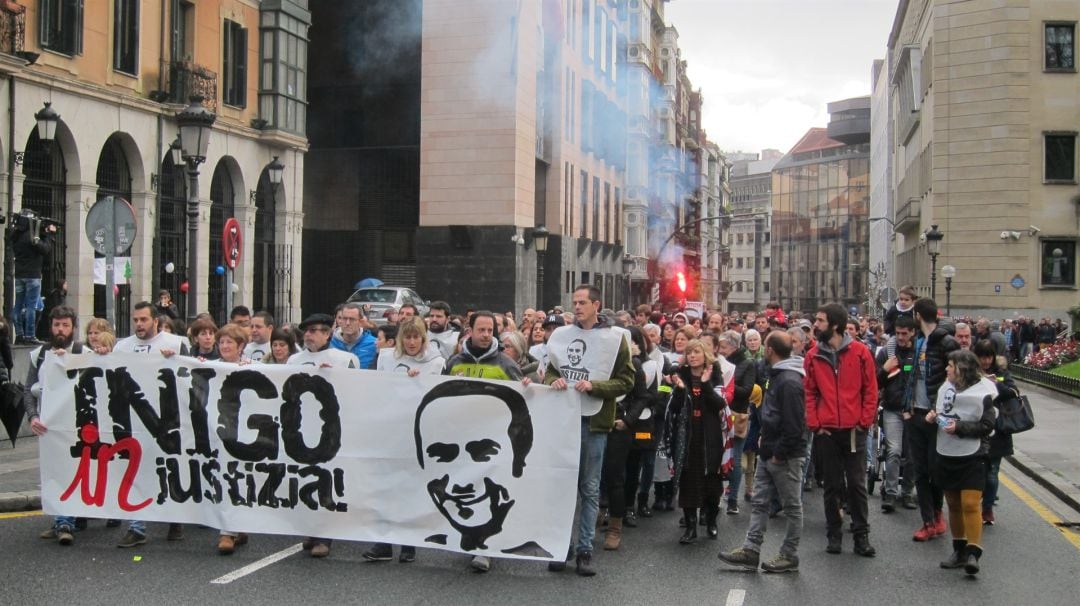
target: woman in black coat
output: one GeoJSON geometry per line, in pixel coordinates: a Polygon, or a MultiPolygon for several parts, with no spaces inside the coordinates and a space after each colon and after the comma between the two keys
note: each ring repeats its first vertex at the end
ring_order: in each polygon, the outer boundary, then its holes
{"type": "MultiPolygon", "coordinates": [[[[999,486],[999,470],[1002,459],[1013,454],[1013,439],[1011,434],[994,430],[989,439],[989,458],[986,483],[982,498],[982,519],[984,525],[994,525],[996,521],[993,509],[999,486]]],[[[973,351],[978,359],[981,372],[988,378],[994,381],[998,391],[998,395],[994,404],[1018,397],[1019,393],[1016,384],[1008,370],[1005,358],[997,355],[992,343],[988,340],[981,340],[975,344],[973,351]]]]}
{"type": "Polygon", "coordinates": [[[680,540],[681,545],[692,543],[697,539],[698,509],[705,508],[707,532],[714,540],[717,536],[717,518],[723,487],[723,462],[725,449],[729,447],[725,439],[726,413],[727,407],[722,392],[722,373],[711,352],[696,338],[686,346],[684,360],[671,380],[675,388],[669,408],[669,434],[676,481],[679,487],[679,506],[683,509],[686,529],[680,540]]]}

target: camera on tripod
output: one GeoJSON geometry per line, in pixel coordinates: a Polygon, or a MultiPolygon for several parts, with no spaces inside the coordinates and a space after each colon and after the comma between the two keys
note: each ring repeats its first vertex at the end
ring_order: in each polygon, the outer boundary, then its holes
{"type": "Polygon", "coordinates": [[[32,210],[24,207],[20,212],[13,217],[13,228],[18,232],[29,231],[34,234],[39,238],[44,237],[49,226],[55,226],[56,232],[63,224],[61,221],[47,217],[42,217],[32,210]]]}

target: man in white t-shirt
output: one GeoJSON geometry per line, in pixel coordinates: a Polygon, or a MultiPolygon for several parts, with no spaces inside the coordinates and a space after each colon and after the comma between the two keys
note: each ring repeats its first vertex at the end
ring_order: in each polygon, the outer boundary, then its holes
{"type": "Polygon", "coordinates": [[[274,319],[268,312],[260,311],[254,314],[250,321],[250,341],[245,347],[241,357],[252,362],[260,362],[270,351],[270,340],[274,325],[274,319]]]}
{"type": "Polygon", "coordinates": [[[334,320],[329,314],[312,314],[299,325],[304,337],[304,349],[291,356],[287,363],[291,365],[308,365],[326,368],[350,368],[357,369],[361,368],[358,358],[353,354],[330,346],[331,331],[334,320]]]}
{"type": "MultiPolygon", "coordinates": [[[[177,354],[189,355],[189,345],[186,339],[178,335],[158,331],[159,308],[148,301],[135,303],[132,313],[132,326],[134,334],[118,341],[113,348],[113,352],[140,353],[146,354],[159,353],[167,358],[177,354]]],[[[145,521],[133,520],[129,522],[129,530],[117,545],[121,547],[133,547],[145,543],[146,531],[145,521]]],[[[183,539],[183,526],[178,523],[170,523],[167,538],[170,542],[183,539]]]]}

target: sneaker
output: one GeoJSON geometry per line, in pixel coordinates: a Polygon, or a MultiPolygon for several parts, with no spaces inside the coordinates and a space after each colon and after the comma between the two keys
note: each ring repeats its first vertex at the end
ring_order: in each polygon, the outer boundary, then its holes
{"type": "Polygon", "coordinates": [[[73,544],[74,541],[73,528],[65,526],[57,529],[56,532],[57,539],[60,545],[69,546],[73,544]]]}
{"type": "Polygon", "coordinates": [[[168,532],[166,537],[168,541],[179,541],[183,539],[183,525],[179,523],[170,523],[169,526],[168,532]]]}
{"type": "Polygon", "coordinates": [[[747,570],[756,571],[759,565],[760,557],[758,552],[753,551],[742,548],[738,548],[727,552],[720,552],[717,557],[727,564],[747,570]]]}
{"type": "Polygon", "coordinates": [[[913,535],[912,540],[918,542],[925,542],[937,536],[934,524],[930,523],[925,523],[913,535]]]}
{"type": "Polygon", "coordinates": [[[882,513],[893,513],[895,510],[895,497],[887,494],[882,497],[881,508],[882,513]]]}
{"type": "Polygon", "coordinates": [[[403,546],[401,549],[398,561],[401,563],[410,563],[415,562],[416,558],[416,551],[415,547],[409,546],[403,546]]]}
{"type": "Polygon", "coordinates": [[[725,511],[727,515],[738,515],[740,512],[737,501],[728,501],[725,511]]]}
{"type": "Polygon", "coordinates": [[[638,527],[636,515],[635,511],[632,509],[628,509],[622,523],[626,527],[634,528],[638,527]]]}
{"type": "Polygon", "coordinates": [[[993,510],[983,511],[982,519],[984,525],[991,526],[995,525],[995,516],[993,510]]]}
{"type": "Polygon", "coordinates": [[[937,510],[935,514],[934,531],[936,535],[945,535],[948,531],[948,527],[943,514],[942,510],[937,510]]]}
{"type": "Polygon", "coordinates": [[[123,548],[127,548],[141,545],[146,543],[146,536],[130,530],[128,530],[118,543],[116,547],[123,548]]]}
{"type": "Polygon", "coordinates": [[[477,556],[473,557],[470,565],[473,570],[479,573],[485,573],[489,571],[491,567],[491,562],[489,557],[485,556],[477,556]]]}
{"type": "Polygon", "coordinates": [[[318,558],[324,558],[329,556],[330,552],[330,545],[325,542],[320,541],[315,543],[310,550],[311,557],[318,558]]]}
{"type": "Polygon", "coordinates": [[[221,555],[230,555],[235,552],[236,544],[236,540],[233,536],[227,535],[220,535],[217,547],[218,553],[221,555]]]}
{"type": "Polygon", "coordinates": [[[913,495],[909,494],[905,495],[901,495],[900,500],[901,506],[905,509],[910,510],[914,510],[918,508],[916,501],[913,495]]]}
{"type": "Polygon", "coordinates": [[[761,567],[765,572],[773,573],[794,572],[798,572],[798,558],[794,555],[789,555],[781,553],[773,559],[762,564],[761,567]]]}
{"type": "Polygon", "coordinates": [[[39,536],[40,539],[48,540],[52,540],[57,539],[58,535],[57,530],[51,527],[46,530],[40,533],[39,536]]]}
{"type": "Polygon", "coordinates": [[[840,554],[842,551],[842,535],[835,536],[829,536],[826,549],[826,553],[833,554],[840,554]]]}
{"type": "Polygon", "coordinates": [[[393,559],[392,547],[390,544],[382,543],[377,543],[361,555],[367,562],[374,562],[389,561],[393,559]]]}
{"type": "Polygon", "coordinates": [[[576,575],[587,577],[591,577],[596,575],[596,571],[592,565],[592,554],[589,552],[584,552],[577,555],[576,560],[576,575]]]}

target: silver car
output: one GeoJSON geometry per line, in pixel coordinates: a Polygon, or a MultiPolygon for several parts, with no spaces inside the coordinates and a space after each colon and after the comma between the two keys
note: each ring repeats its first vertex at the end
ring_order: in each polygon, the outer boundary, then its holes
{"type": "Polygon", "coordinates": [[[411,304],[416,307],[421,317],[425,317],[429,310],[428,303],[409,287],[380,286],[357,289],[346,301],[360,303],[365,306],[367,316],[375,325],[382,325],[387,323],[390,316],[397,313],[404,304],[411,304]]]}

